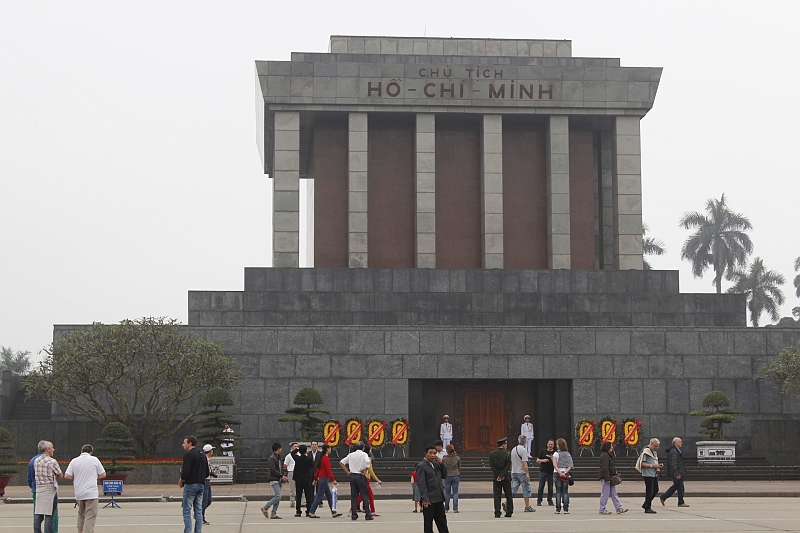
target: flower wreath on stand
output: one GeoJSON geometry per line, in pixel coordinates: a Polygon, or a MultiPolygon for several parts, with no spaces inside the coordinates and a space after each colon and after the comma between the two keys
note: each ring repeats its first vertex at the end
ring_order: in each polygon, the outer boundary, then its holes
{"type": "Polygon", "coordinates": [[[619,423],[610,416],[604,416],[599,422],[598,427],[597,442],[601,444],[604,442],[610,442],[613,444],[617,444],[621,439],[621,432],[618,427],[619,423]]]}
{"type": "Polygon", "coordinates": [[[630,452],[634,452],[634,455],[638,455],[638,451],[641,441],[641,431],[642,419],[627,418],[623,420],[621,435],[621,439],[626,447],[626,457],[630,452]]]}
{"type": "Polygon", "coordinates": [[[595,439],[595,422],[587,419],[580,419],[575,426],[575,438],[580,448],[580,452],[579,456],[582,456],[582,453],[587,450],[591,451],[591,452],[594,457],[593,447],[595,439]]]}
{"type": "Polygon", "coordinates": [[[349,448],[353,446],[358,442],[363,440],[364,428],[364,423],[362,420],[355,418],[350,418],[346,420],[343,430],[345,430],[343,435],[344,439],[343,443],[349,448]]]}
{"type": "Polygon", "coordinates": [[[394,457],[398,448],[402,449],[403,457],[406,457],[406,446],[410,437],[410,428],[409,421],[405,418],[399,418],[391,422],[390,427],[390,433],[391,443],[394,447],[393,456],[394,457]]]}
{"type": "Polygon", "coordinates": [[[373,418],[367,422],[366,427],[365,440],[374,450],[379,451],[383,448],[386,443],[386,431],[387,425],[385,421],[373,418]]]}

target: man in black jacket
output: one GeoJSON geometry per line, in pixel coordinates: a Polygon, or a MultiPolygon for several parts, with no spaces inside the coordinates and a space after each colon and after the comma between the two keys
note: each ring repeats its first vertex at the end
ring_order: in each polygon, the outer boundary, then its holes
{"type": "Polygon", "coordinates": [[[678,507],[691,507],[684,500],[684,482],[687,471],[682,453],[682,439],[676,436],[672,442],[672,447],[667,450],[668,457],[667,466],[667,475],[673,478],[673,483],[668,490],[663,493],[660,497],[661,504],[665,506],[665,500],[677,491],[678,499],[678,507]]]}
{"type": "Polygon", "coordinates": [[[182,506],[184,523],[184,533],[192,533],[192,513],[195,520],[194,533],[201,533],[203,522],[203,496],[205,480],[209,475],[209,464],[205,455],[197,446],[197,438],[190,434],[183,439],[182,446],[185,451],[180,477],[179,486],[183,488],[182,506]]]}
{"type": "Polygon", "coordinates": [[[314,498],[314,493],[312,484],[313,468],[312,458],[307,455],[307,447],[304,445],[300,445],[297,449],[292,452],[294,461],[294,474],[293,479],[296,487],[295,494],[296,511],[295,516],[301,517],[301,505],[304,494],[306,499],[306,516],[309,516],[309,510],[314,498]]]}
{"type": "Polygon", "coordinates": [[[424,520],[424,533],[433,533],[433,522],[435,521],[439,533],[449,533],[444,506],[444,494],[442,481],[447,475],[445,465],[436,460],[436,446],[430,445],[425,448],[425,458],[417,466],[416,471],[417,485],[419,490],[424,520]]]}
{"type": "Polygon", "coordinates": [[[272,519],[281,519],[277,514],[277,510],[281,499],[282,483],[288,482],[288,477],[284,474],[282,461],[280,455],[282,447],[278,442],[272,444],[273,453],[268,460],[268,481],[274,492],[274,496],[261,510],[263,515],[272,519]],[[271,506],[272,510],[271,516],[268,512],[271,506]]]}

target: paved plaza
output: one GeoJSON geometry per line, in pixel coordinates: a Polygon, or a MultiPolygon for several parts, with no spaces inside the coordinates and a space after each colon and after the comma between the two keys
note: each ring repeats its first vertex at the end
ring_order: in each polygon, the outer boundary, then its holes
{"type": "MultiPolygon", "coordinates": [[[[624,515],[598,516],[598,497],[573,497],[569,515],[555,515],[552,507],[538,507],[535,513],[515,513],[512,518],[493,519],[492,502],[488,499],[464,499],[459,514],[448,513],[448,525],[453,533],[483,533],[488,529],[510,533],[535,531],[610,532],[628,531],[647,532],[746,532],[779,531],[800,532],[800,498],[690,498],[687,494],[687,501],[691,501],[691,508],[676,508],[674,500],[666,507],[657,506],[657,515],[644,515],[640,508],[641,498],[622,498],[623,504],[631,510],[624,515]]],[[[422,531],[422,515],[412,513],[413,505],[411,501],[380,500],[375,503],[380,517],[369,523],[361,517],[355,524],[345,516],[332,520],[326,509],[321,510],[320,519],[295,518],[289,506],[282,502],[279,510],[282,520],[265,520],[260,511],[261,502],[216,502],[207,510],[207,518],[211,523],[203,531],[248,533],[268,530],[295,532],[323,529],[328,533],[349,532],[360,529],[385,532],[422,531]]],[[[96,531],[115,533],[138,532],[148,528],[152,531],[182,531],[181,507],[179,502],[125,502],[120,509],[100,509],[96,531]]],[[[29,532],[32,527],[31,506],[27,504],[2,504],[0,508],[0,533],[29,532]]],[[[76,532],[76,511],[70,504],[61,507],[60,532],[67,533],[76,532]]]]}

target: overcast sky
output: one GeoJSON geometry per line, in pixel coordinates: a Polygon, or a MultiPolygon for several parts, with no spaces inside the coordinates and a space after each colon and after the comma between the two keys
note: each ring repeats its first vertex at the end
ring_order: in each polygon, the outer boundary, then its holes
{"type": "Polygon", "coordinates": [[[786,277],[784,316],[799,304],[791,284],[794,258],[800,256],[797,228],[799,183],[796,168],[800,114],[795,94],[798,59],[797,4],[790,2],[620,2],[532,1],[496,3],[480,1],[368,2],[20,2],[0,1],[0,344],[37,353],[51,341],[53,323],[111,322],[143,316],[172,316],[186,323],[188,290],[242,290],[244,266],[269,266],[271,191],[260,166],[255,137],[254,60],[289,60],[291,51],[326,52],[331,34],[360,35],[571,39],[575,57],[620,57],[622,66],[661,66],[665,68],[653,110],[642,120],[644,218],[654,236],[666,242],[667,256],[651,259],[656,269],[680,269],[682,292],[712,292],[712,274],[694,281],[688,263],[680,261],[680,246],[688,234],[676,225],[683,211],[702,210],[706,199],[726,193],[730,207],[747,215],[754,225],[755,254],[786,277]]]}

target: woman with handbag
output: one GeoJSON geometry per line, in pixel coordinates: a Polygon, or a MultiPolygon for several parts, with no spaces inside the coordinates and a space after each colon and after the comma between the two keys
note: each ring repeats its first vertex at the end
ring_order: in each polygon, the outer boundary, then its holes
{"type": "Polygon", "coordinates": [[[602,442],[601,448],[600,465],[600,473],[601,491],[599,513],[601,515],[610,515],[613,513],[606,509],[606,504],[610,495],[617,514],[623,514],[629,510],[623,507],[618,497],[616,486],[621,483],[621,477],[617,472],[615,466],[615,461],[613,453],[613,445],[610,441],[602,442]]]}
{"type": "Polygon", "coordinates": [[[571,476],[571,471],[574,466],[573,460],[568,450],[566,440],[560,437],[556,442],[557,451],[551,457],[553,463],[554,471],[553,477],[555,486],[555,491],[556,507],[555,514],[560,514],[563,503],[564,514],[569,514],[569,483],[571,476]]]}

